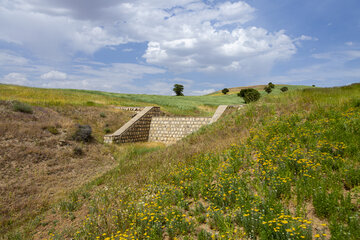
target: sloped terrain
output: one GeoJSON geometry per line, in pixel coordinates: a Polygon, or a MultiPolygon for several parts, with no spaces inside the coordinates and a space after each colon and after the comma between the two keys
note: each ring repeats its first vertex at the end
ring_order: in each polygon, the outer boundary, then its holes
{"type": "Polygon", "coordinates": [[[2,101],[0,106],[0,217],[1,232],[12,226],[14,222],[18,223],[36,214],[70,190],[77,187],[114,167],[116,163],[109,150],[101,144],[105,128],[114,130],[129,119],[131,113],[110,109],[103,109],[92,107],[78,107],[58,108],[32,107],[33,113],[15,112],[13,108],[14,103],[2,101]],[[71,138],[77,123],[92,125],[94,139],[89,143],[76,142],[71,138]]]}
{"type": "MultiPolygon", "coordinates": [[[[73,214],[83,210],[87,213],[80,227],[64,229],[48,233],[50,238],[101,239],[280,239],[357,239],[360,234],[358,227],[360,223],[359,215],[360,203],[359,193],[360,177],[359,155],[360,129],[360,84],[348,87],[329,89],[313,89],[290,93],[282,96],[264,98],[262,102],[254,104],[219,121],[173,146],[140,156],[124,163],[110,176],[86,199],[79,196],[77,208],[73,214]]],[[[61,210],[55,215],[60,216],[61,210]]]]}

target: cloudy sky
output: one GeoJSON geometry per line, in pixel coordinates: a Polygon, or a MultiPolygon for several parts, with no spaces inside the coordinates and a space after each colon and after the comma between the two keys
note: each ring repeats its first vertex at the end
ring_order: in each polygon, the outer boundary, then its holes
{"type": "Polygon", "coordinates": [[[223,1],[207,0],[31,0],[0,0],[0,83],[6,83],[51,88],[67,88],[88,89],[127,93],[172,94],[172,86],[176,83],[185,85],[185,95],[201,95],[223,88],[267,83],[267,82],[324,86],[338,86],[360,81],[360,0],[354,0],[271,0],[223,1]]]}

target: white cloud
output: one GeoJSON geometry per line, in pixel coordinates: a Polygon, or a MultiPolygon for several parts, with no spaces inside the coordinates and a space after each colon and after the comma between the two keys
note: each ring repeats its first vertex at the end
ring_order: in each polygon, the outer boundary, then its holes
{"type": "Polygon", "coordinates": [[[26,85],[28,82],[28,80],[25,74],[20,73],[12,72],[14,73],[10,73],[4,76],[2,80],[3,83],[19,85],[26,85]]]}
{"type": "MultiPolygon", "coordinates": [[[[205,3],[199,0],[136,0],[132,1],[126,0],[121,1],[111,0],[107,1],[83,0],[76,1],[66,0],[56,0],[52,1],[40,0],[7,1],[0,6],[0,39],[19,43],[42,57],[61,59],[68,57],[79,51],[87,54],[91,54],[104,47],[109,47],[130,42],[148,42],[148,47],[143,56],[147,63],[155,64],[177,72],[193,71],[208,72],[219,70],[226,71],[238,71],[254,73],[254,69],[262,68],[266,73],[276,61],[286,59],[292,56],[296,51],[294,40],[287,36],[284,31],[271,32],[259,27],[244,27],[254,16],[255,9],[244,1],[215,3],[211,2],[205,3]]],[[[298,40],[308,40],[308,36],[301,36],[298,40]]]]}
{"type": "Polygon", "coordinates": [[[41,76],[42,79],[47,80],[53,80],[51,79],[58,80],[62,80],[67,78],[67,74],[62,72],[56,71],[51,71],[42,75],[41,76]]]}
{"type": "Polygon", "coordinates": [[[353,42],[349,41],[350,42],[346,42],[345,45],[349,46],[353,46],[355,44],[353,42]]]}
{"type": "Polygon", "coordinates": [[[22,57],[18,56],[15,55],[10,53],[4,52],[0,52],[0,66],[11,65],[19,66],[24,65],[28,63],[28,60],[22,57]]]}
{"type": "Polygon", "coordinates": [[[190,95],[204,95],[212,93],[216,91],[215,89],[206,89],[202,90],[199,90],[191,91],[190,95]]]}

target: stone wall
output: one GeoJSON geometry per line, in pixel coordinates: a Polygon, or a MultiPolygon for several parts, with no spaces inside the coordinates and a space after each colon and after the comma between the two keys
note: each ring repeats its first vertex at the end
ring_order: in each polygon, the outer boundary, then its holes
{"type": "Polygon", "coordinates": [[[162,142],[168,144],[175,143],[175,142],[196,131],[201,127],[210,123],[211,118],[203,117],[153,117],[151,123],[150,127],[149,140],[151,142],[162,142]]]}
{"type": "Polygon", "coordinates": [[[106,135],[104,137],[104,143],[111,143],[115,142],[118,143],[135,142],[148,141],[151,120],[153,116],[160,116],[160,107],[145,107],[145,108],[124,125],[118,130],[112,134],[106,135]]]}
{"type": "Polygon", "coordinates": [[[198,130],[203,126],[215,122],[227,111],[231,108],[239,109],[242,106],[234,106],[220,105],[212,117],[167,117],[161,112],[159,107],[145,107],[142,111],[137,114],[128,122],[118,130],[112,134],[104,136],[104,143],[110,143],[115,142],[119,143],[134,142],[142,142],[146,141],[155,142],[162,142],[168,144],[174,143],[192,133],[198,130]]]}

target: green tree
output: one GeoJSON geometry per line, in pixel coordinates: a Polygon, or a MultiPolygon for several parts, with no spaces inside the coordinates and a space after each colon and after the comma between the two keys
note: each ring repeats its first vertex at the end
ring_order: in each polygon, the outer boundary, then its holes
{"type": "Polygon", "coordinates": [[[270,88],[275,88],[275,85],[271,82],[269,82],[268,85],[270,88]]]}
{"type": "Polygon", "coordinates": [[[224,88],[222,91],[222,92],[225,96],[229,91],[229,89],[228,88],[224,88]]]}
{"type": "Polygon", "coordinates": [[[184,86],[179,84],[175,84],[173,90],[175,92],[176,96],[184,96],[183,94],[184,86]]]}
{"type": "Polygon", "coordinates": [[[288,91],[288,87],[285,86],[280,89],[283,93],[284,92],[288,91]]]}
{"type": "Polygon", "coordinates": [[[237,94],[238,96],[243,98],[246,104],[247,103],[248,103],[256,101],[260,99],[260,94],[257,90],[252,88],[247,88],[249,89],[243,89],[237,94]]]}
{"type": "Polygon", "coordinates": [[[268,94],[272,92],[272,88],[270,86],[267,86],[264,88],[265,92],[269,93],[268,94]]]}

